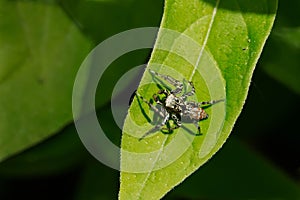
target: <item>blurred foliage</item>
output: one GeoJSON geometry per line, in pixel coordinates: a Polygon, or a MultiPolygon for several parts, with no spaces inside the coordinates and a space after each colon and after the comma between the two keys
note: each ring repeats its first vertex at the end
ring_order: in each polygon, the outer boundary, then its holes
{"type": "Polygon", "coordinates": [[[204,199],[259,199],[263,200],[268,199],[300,199],[299,186],[295,183],[291,182],[288,177],[284,175],[281,171],[262,158],[245,144],[234,138],[232,139],[228,141],[216,157],[206,164],[200,170],[196,171],[194,175],[187,179],[187,183],[180,185],[165,198],[168,199],[176,199],[176,197],[187,197],[191,199],[200,199],[200,197],[204,199]]]}
{"type": "Polygon", "coordinates": [[[72,121],[71,100],[73,83],[80,63],[90,49],[90,42],[80,32],[73,22],[65,16],[64,12],[56,5],[43,3],[18,1],[0,1],[0,15],[6,17],[1,17],[0,24],[0,42],[1,46],[0,51],[0,105],[1,107],[0,118],[1,123],[0,128],[0,161],[25,149],[47,138],[72,121]]]}
{"type": "Polygon", "coordinates": [[[300,94],[300,79],[297,77],[300,73],[300,23],[298,19],[300,15],[298,11],[297,11],[300,5],[299,1],[287,0],[289,1],[280,2],[277,17],[273,32],[270,36],[270,40],[267,44],[265,48],[264,54],[262,56],[262,66],[265,71],[272,77],[280,82],[296,93],[300,94]],[[291,3],[295,6],[288,6],[288,3],[291,3]]]}
{"type": "MultiPolygon", "coordinates": [[[[165,199],[293,199],[299,199],[300,167],[299,153],[300,137],[298,129],[300,107],[299,102],[299,81],[297,77],[299,73],[299,29],[300,25],[298,9],[300,2],[293,0],[279,1],[278,14],[274,29],[268,41],[253,77],[248,98],[243,111],[235,126],[233,133],[224,147],[210,162],[171,192],[165,199]],[[213,186],[212,182],[220,184],[213,186]]],[[[88,154],[80,142],[73,125],[65,121],[63,131],[59,125],[52,133],[56,135],[33,147],[0,163],[0,199],[17,199],[21,198],[40,199],[110,199],[117,198],[119,172],[102,165],[88,154]]],[[[60,8],[94,46],[108,37],[121,31],[142,26],[159,26],[163,8],[163,0],[126,0],[118,1],[114,0],[96,1],[81,0],[35,1],[27,1],[34,3],[57,4],[60,8]]],[[[110,106],[107,102],[99,100],[98,117],[108,120],[102,123],[114,133],[110,137],[115,143],[119,143],[121,131],[116,126],[109,116],[110,106]]],[[[129,55],[116,62],[116,67],[124,59],[124,66],[134,66],[146,62],[149,55],[145,50],[136,57],[129,55]]],[[[0,24],[10,16],[0,9],[0,24]]],[[[106,77],[105,85],[111,80],[115,70],[111,70],[106,77]]],[[[16,0],[1,0],[1,5],[20,2],[16,0]]],[[[11,56],[5,56],[9,62],[17,61],[13,51],[11,56]]],[[[18,31],[11,31],[12,40],[6,40],[7,44],[14,44],[14,33],[18,31]]],[[[8,134],[12,135],[17,142],[20,138],[12,130],[8,134]]],[[[25,113],[21,105],[13,114],[25,113]]],[[[17,90],[10,90],[17,98],[22,99],[17,90]]],[[[46,95],[49,101],[56,101],[56,96],[46,95]]],[[[79,66],[83,58],[79,56],[74,65],[79,66]]],[[[1,27],[0,32],[5,31],[10,35],[10,29],[1,27]]],[[[33,120],[35,124],[41,123],[41,128],[49,122],[41,122],[33,120]]],[[[3,46],[4,37],[0,37],[0,50],[3,46]]],[[[11,22],[10,27],[23,22],[19,21],[11,22]]],[[[45,16],[41,13],[33,18],[38,19],[45,16]]],[[[33,108],[27,112],[38,112],[33,108]]],[[[7,120],[13,120],[17,116],[12,116],[7,120]]],[[[68,55],[69,48],[63,50],[68,55]]],[[[32,38],[34,42],[38,42],[37,38],[32,38]]],[[[8,142],[1,138],[2,143],[8,142]]],[[[55,62],[50,66],[55,68],[55,62]]],[[[16,12],[16,17],[21,13],[16,12]]],[[[5,100],[5,95],[0,97],[5,100]]],[[[21,129],[15,124],[16,129],[21,129]]]]}

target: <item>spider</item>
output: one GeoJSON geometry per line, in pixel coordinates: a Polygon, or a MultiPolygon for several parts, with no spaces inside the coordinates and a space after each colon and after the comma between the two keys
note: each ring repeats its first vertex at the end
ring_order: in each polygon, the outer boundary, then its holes
{"type": "Polygon", "coordinates": [[[209,116],[202,107],[204,105],[209,106],[218,103],[224,100],[214,100],[203,102],[186,101],[187,97],[195,95],[195,89],[193,83],[189,81],[188,83],[191,87],[191,90],[179,96],[183,89],[183,83],[167,75],[160,74],[152,70],[148,70],[152,75],[163,79],[175,87],[175,89],[170,91],[165,89],[160,89],[157,93],[153,95],[153,99],[160,107],[155,106],[147,100],[137,93],[136,94],[143,102],[147,103],[149,107],[163,119],[161,123],[157,125],[150,130],[145,133],[139,140],[143,139],[150,134],[159,130],[168,130],[169,132],[178,128],[182,126],[181,120],[193,123],[196,127],[198,131],[197,135],[201,135],[201,129],[199,125],[199,121],[202,120],[207,119],[209,116]],[[174,127],[165,126],[169,120],[174,121],[174,127]],[[163,96],[162,98],[159,96],[163,96]]]}

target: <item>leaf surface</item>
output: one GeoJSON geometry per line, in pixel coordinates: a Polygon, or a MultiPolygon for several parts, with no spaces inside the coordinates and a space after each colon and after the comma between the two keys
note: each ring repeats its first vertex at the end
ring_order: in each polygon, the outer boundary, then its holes
{"type": "MultiPolygon", "coordinates": [[[[195,137],[196,129],[193,124],[183,123],[183,127],[176,130],[169,134],[158,131],[139,141],[140,137],[157,124],[153,119],[153,112],[149,111],[148,105],[136,97],[130,107],[124,126],[122,140],[120,190],[119,199],[159,199],[175,186],[181,182],[211,158],[221,147],[228,137],[239,114],[245,102],[253,71],[274,21],[278,1],[241,1],[231,0],[227,1],[191,0],[166,0],[165,9],[160,31],[150,60],[147,69],[151,69],[161,74],[168,75],[184,83],[186,91],[190,90],[187,80],[195,83],[196,95],[188,99],[188,101],[201,101],[225,99],[225,101],[205,109],[209,116],[208,120],[200,122],[202,135],[195,137]]],[[[154,77],[146,70],[137,92],[146,99],[150,100],[160,87],[168,87],[174,89],[171,85],[154,77]]]]}
{"type": "Polygon", "coordinates": [[[71,99],[73,83],[79,66],[90,47],[90,43],[85,39],[76,27],[56,4],[31,1],[0,1],[0,13],[1,17],[0,24],[0,107],[1,110],[0,115],[0,161],[29,147],[52,135],[63,127],[72,120],[71,99]]]}

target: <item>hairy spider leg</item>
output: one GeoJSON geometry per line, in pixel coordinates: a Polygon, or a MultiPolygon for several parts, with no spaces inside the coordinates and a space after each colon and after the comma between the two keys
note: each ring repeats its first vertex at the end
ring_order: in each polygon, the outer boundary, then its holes
{"type": "Polygon", "coordinates": [[[179,118],[178,120],[178,116],[177,118],[176,114],[172,114],[171,117],[174,121],[179,127],[181,126],[181,122],[179,118]]]}
{"type": "Polygon", "coordinates": [[[158,95],[156,94],[155,93],[152,97],[157,104],[162,105],[163,105],[158,95]]]}
{"type": "Polygon", "coordinates": [[[146,136],[150,135],[150,134],[155,132],[156,131],[161,129],[161,127],[165,125],[169,118],[169,113],[166,113],[166,117],[165,115],[163,122],[162,123],[157,125],[148,131],[140,138],[139,137],[139,141],[140,141],[146,137],[146,136]]]}
{"type": "Polygon", "coordinates": [[[164,94],[166,97],[171,94],[170,93],[168,90],[164,90],[160,89],[162,90],[158,90],[158,92],[151,97],[155,100],[155,102],[161,105],[163,105],[163,101],[161,99],[158,95],[160,94],[164,94]]]}
{"type": "MultiPolygon", "coordinates": [[[[146,103],[147,103],[152,110],[157,113],[163,118],[163,122],[162,123],[157,125],[150,130],[145,133],[140,139],[139,137],[139,141],[143,139],[150,134],[156,131],[157,130],[161,129],[161,127],[165,125],[169,118],[169,113],[162,107],[161,106],[161,111],[156,107],[151,104],[150,102],[145,99],[140,95],[137,92],[136,95],[140,98],[146,103]],[[162,112],[165,111],[165,113],[162,112]]],[[[153,95],[154,100],[159,104],[162,105],[162,104],[159,99],[156,95],[153,95]]]]}
{"type": "Polygon", "coordinates": [[[137,93],[136,94],[137,96],[142,99],[143,102],[147,103],[150,108],[155,112],[159,114],[163,119],[165,116],[160,110],[148,101],[142,97],[142,96],[137,93]]]}
{"type": "Polygon", "coordinates": [[[181,123],[181,122],[175,114],[172,114],[171,117],[172,118],[176,125],[173,127],[166,127],[168,128],[163,127],[162,130],[166,130],[170,131],[180,128],[182,124],[181,123]]]}
{"type": "Polygon", "coordinates": [[[176,87],[175,89],[170,92],[173,94],[178,94],[182,92],[183,87],[183,83],[182,83],[179,81],[167,75],[163,75],[156,72],[152,70],[148,70],[150,71],[150,73],[154,75],[162,78],[171,84],[176,87]]]}
{"type": "Polygon", "coordinates": [[[199,121],[195,120],[193,120],[193,123],[196,127],[198,131],[198,134],[201,134],[201,127],[199,125],[199,121]]]}
{"type": "Polygon", "coordinates": [[[190,89],[192,90],[182,95],[182,99],[185,100],[187,100],[185,99],[189,96],[191,96],[195,94],[195,89],[194,84],[190,81],[188,82],[192,89],[190,89]]]}
{"type": "Polygon", "coordinates": [[[221,100],[214,100],[203,102],[199,102],[199,106],[206,105],[213,105],[217,103],[225,101],[224,99],[219,99],[221,100]]]}

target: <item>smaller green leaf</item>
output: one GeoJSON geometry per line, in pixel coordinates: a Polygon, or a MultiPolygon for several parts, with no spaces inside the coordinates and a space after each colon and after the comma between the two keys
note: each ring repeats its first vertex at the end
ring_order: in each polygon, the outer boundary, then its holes
{"type": "Polygon", "coordinates": [[[125,3],[130,3],[134,0],[84,0],[84,1],[88,2],[92,2],[107,3],[118,3],[116,4],[125,3]]]}
{"type": "Polygon", "coordinates": [[[83,32],[93,40],[95,45],[99,44],[101,42],[111,36],[120,32],[139,27],[154,27],[158,26],[160,21],[160,17],[162,13],[162,9],[163,1],[143,0],[144,1],[136,0],[106,0],[100,1],[79,0],[76,1],[72,0],[65,0],[60,2],[61,7],[71,16],[73,20],[83,32]]]}
{"type": "Polygon", "coordinates": [[[79,31],[73,22],[69,20],[67,16],[56,4],[37,1],[0,1],[0,44],[0,110],[1,108],[0,117],[0,161],[1,161],[43,140],[56,133],[72,120],[71,104],[72,100],[72,90],[77,70],[79,66],[90,47],[90,43],[83,36],[79,31]]]}

